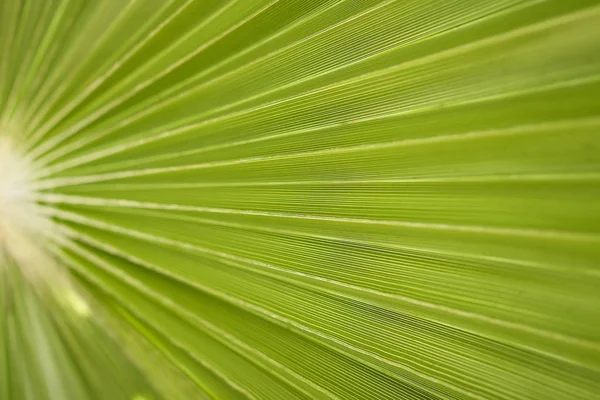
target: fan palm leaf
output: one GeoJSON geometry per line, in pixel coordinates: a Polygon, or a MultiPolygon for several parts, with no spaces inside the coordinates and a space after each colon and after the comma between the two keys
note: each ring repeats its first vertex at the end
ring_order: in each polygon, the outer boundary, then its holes
{"type": "Polygon", "coordinates": [[[598,0],[97,0],[4,0],[0,6],[0,338],[0,400],[191,399],[592,399],[600,397],[600,7],[598,0]]]}

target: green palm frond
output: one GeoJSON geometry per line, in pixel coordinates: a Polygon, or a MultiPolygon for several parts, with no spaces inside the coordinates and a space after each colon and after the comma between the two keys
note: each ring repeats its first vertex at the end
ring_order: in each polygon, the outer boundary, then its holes
{"type": "Polygon", "coordinates": [[[0,400],[314,399],[600,399],[600,1],[585,0],[3,0],[0,8],[0,400]]]}

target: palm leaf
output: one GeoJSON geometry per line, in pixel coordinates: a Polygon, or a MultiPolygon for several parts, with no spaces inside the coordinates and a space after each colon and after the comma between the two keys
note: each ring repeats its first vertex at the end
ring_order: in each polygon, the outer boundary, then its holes
{"type": "Polygon", "coordinates": [[[594,399],[600,394],[600,33],[600,2],[593,0],[137,0],[5,0],[0,6],[0,242],[1,251],[0,399],[317,399],[594,399]]]}

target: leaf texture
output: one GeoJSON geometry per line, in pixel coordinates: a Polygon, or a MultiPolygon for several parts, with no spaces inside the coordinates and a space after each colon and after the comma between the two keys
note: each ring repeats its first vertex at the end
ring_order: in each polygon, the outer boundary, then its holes
{"type": "MultiPolygon", "coordinates": [[[[596,0],[98,0],[4,0],[0,6],[0,131],[33,167],[29,199],[53,227],[41,245],[60,268],[41,285],[8,256],[4,258],[0,344],[0,398],[8,400],[142,399],[598,399],[600,392],[600,3],[596,0]],[[80,317],[61,302],[53,275],[62,275],[91,306],[90,316],[80,317]]],[[[12,241],[0,242],[11,255],[12,241]]]]}

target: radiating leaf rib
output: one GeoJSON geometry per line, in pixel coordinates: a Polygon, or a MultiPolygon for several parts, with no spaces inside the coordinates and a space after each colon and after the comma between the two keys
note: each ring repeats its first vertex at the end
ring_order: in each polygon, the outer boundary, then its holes
{"type": "MultiPolygon", "coordinates": [[[[192,281],[188,281],[191,282],[195,281],[197,282],[202,281],[206,282],[206,278],[204,278],[199,280],[198,278],[194,278],[192,281]]],[[[229,281],[233,278],[231,277],[227,279],[217,279],[217,281],[220,281],[225,282],[229,281]]],[[[103,236],[101,240],[101,242],[106,242],[108,237],[104,236],[103,236]]],[[[153,253],[153,259],[155,260],[158,253],[154,252],[156,253],[153,253]]],[[[261,289],[256,293],[263,293],[265,288],[261,289]]],[[[121,238],[120,240],[119,238],[119,243],[123,243],[124,239],[125,238],[121,238]]],[[[179,265],[183,265],[180,263],[184,260],[182,260],[178,262],[179,265]]],[[[388,337],[388,335],[384,335],[381,337],[388,337]]],[[[539,342],[535,344],[539,346],[539,342]]],[[[331,322],[331,320],[328,321],[331,322]]],[[[309,320],[304,320],[307,321],[309,320]]]]}
{"type": "MultiPolygon", "coordinates": [[[[311,77],[311,71],[325,68],[331,69],[330,65],[337,65],[334,70],[350,65],[353,63],[348,64],[348,60],[341,58],[337,60],[331,60],[332,56],[343,57],[347,58],[347,53],[342,50],[348,50],[349,45],[355,48],[352,51],[359,54],[354,58],[361,60],[361,56],[364,57],[364,51],[377,55],[377,47],[380,51],[383,45],[384,51],[386,42],[378,40],[368,40],[367,43],[367,47],[361,51],[357,51],[355,43],[348,40],[348,36],[349,35],[342,33],[351,28],[345,25],[360,23],[363,29],[373,29],[371,24],[364,24],[359,16],[371,14],[374,11],[381,11],[382,6],[389,5],[395,6],[401,12],[407,7],[396,2],[388,2],[368,8],[368,6],[362,13],[357,13],[356,7],[359,6],[359,10],[366,7],[364,5],[351,2],[340,2],[333,9],[325,9],[330,13],[324,13],[323,17],[331,14],[331,18],[335,19],[332,21],[328,20],[322,21],[323,20],[311,21],[313,20],[303,21],[304,23],[308,22],[311,23],[307,33],[305,28],[296,34],[294,31],[290,32],[296,35],[289,39],[284,38],[292,43],[290,44],[271,52],[247,65],[242,64],[242,67],[232,72],[241,71],[245,71],[255,63],[266,57],[266,60],[262,64],[266,65],[266,68],[273,69],[273,65],[287,65],[289,64],[288,60],[297,61],[306,60],[300,68],[288,68],[284,70],[287,74],[291,74],[292,77],[296,76],[296,80],[299,73],[305,76],[301,81],[307,79],[306,76],[311,77]],[[311,44],[316,40],[320,46],[316,46],[318,50],[325,44],[327,48],[319,54],[311,57],[306,55],[310,48],[307,49],[300,46],[305,43],[315,47],[311,44]],[[304,55],[300,58],[292,54],[291,56],[284,53],[281,60],[270,60],[275,55],[289,48],[304,55]],[[326,29],[317,31],[311,35],[312,31],[316,29],[311,26],[322,27],[326,21],[328,28],[326,29]],[[338,5],[348,5],[348,10],[340,10],[338,5]],[[334,46],[341,41],[345,45],[341,48],[334,46]],[[328,36],[331,30],[333,30],[335,40],[328,36]],[[311,62],[308,60],[315,60],[316,57],[317,62],[311,62]],[[296,40],[296,37],[300,37],[302,40],[296,40]],[[346,19],[342,18],[347,15],[346,19]],[[327,54],[327,50],[329,50],[329,54],[327,54]]],[[[194,102],[189,101],[191,96],[187,95],[177,104],[169,108],[171,111],[176,110],[177,115],[181,115],[180,109],[182,105],[195,109],[194,102]]],[[[206,91],[201,90],[208,84],[219,81],[230,76],[230,72],[226,74],[218,75],[217,77],[209,80],[205,83],[201,82],[195,82],[196,84],[200,83],[199,87],[193,91],[200,91],[200,95],[206,96],[206,91]]],[[[176,100],[182,96],[169,90],[162,96],[166,98],[166,104],[173,103],[173,100],[176,100]]],[[[142,116],[149,113],[152,109],[148,110],[145,106],[145,96],[143,96],[142,103],[138,110],[145,110],[141,115],[142,116]]],[[[87,142],[98,135],[94,134],[77,142],[87,142]]],[[[250,74],[259,76],[264,75],[264,72],[252,71],[250,74]]],[[[219,98],[224,90],[217,88],[212,90],[212,92],[219,93],[219,98]]],[[[365,32],[360,32],[360,35],[368,38],[368,30],[365,32]]],[[[397,40],[403,37],[396,33],[395,33],[397,40]]],[[[270,72],[266,77],[273,77],[273,72],[270,72]]],[[[70,149],[77,148],[77,146],[65,146],[70,149]]],[[[387,12],[389,7],[383,7],[383,11],[387,12]]],[[[240,79],[243,83],[244,76],[241,78],[236,79],[239,83],[240,79]]],[[[273,86],[273,82],[262,82],[273,86]]],[[[138,115],[134,115],[133,118],[139,118],[140,114],[139,112],[138,115]]],[[[282,86],[275,86],[279,91],[282,86]]],[[[202,72],[198,78],[203,78],[202,72]]],[[[122,126],[123,116],[120,116],[122,126]]],[[[304,24],[300,24],[300,28],[304,27],[304,24]]],[[[316,15],[321,17],[321,12],[316,15]]],[[[387,23],[393,22],[393,18],[387,23]]],[[[411,39],[405,39],[410,43],[411,39]]],[[[457,26],[460,21],[459,21],[455,22],[457,26]]],[[[400,42],[401,46],[403,43],[401,40],[400,42]]],[[[314,72],[313,73],[312,77],[315,77],[314,72]]],[[[278,78],[280,83],[282,79],[278,78]]],[[[256,81],[253,78],[251,82],[256,81]]],[[[292,85],[296,82],[292,81],[292,85]]],[[[161,106],[160,102],[157,106],[161,106]]],[[[194,85],[192,88],[197,88],[194,85]]],[[[357,29],[354,27],[353,31],[357,29]]],[[[412,41],[416,40],[412,38],[412,41]]]]}
{"type": "MultiPolygon", "coordinates": [[[[408,115],[439,108],[441,103],[444,107],[464,104],[542,90],[552,81],[550,87],[570,86],[576,82],[597,79],[592,55],[587,68],[585,62],[563,67],[559,75],[539,75],[545,65],[554,65],[547,54],[535,61],[533,55],[531,66],[518,61],[527,52],[555,51],[555,57],[563,56],[569,59],[568,50],[574,46],[590,46],[589,53],[596,54],[593,38],[575,34],[565,36],[565,45],[559,45],[550,39],[564,31],[572,31],[576,25],[583,30],[588,29],[580,23],[578,13],[537,25],[486,40],[475,46],[470,44],[448,52],[448,56],[435,54],[425,68],[420,67],[427,59],[402,64],[394,68],[331,85],[284,99],[231,113],[202,122],[174,129],[150,128],[155,136],[129,141],[120,139],[121,145],[111,145],[108,150],[98,152],[104,158],[112,153],[127,151],[131,155],[139,155],[142,151],[154,155],[158,152],[179,152],[189,149],[189,144],[198,141],[204,146],[234,140],[247,139],[259,134],[275,135],[292,130],[301,131],[325,128],[345,123],[382,118],[388,116],[408,115]],[[546,38],[549,48],[537,41],[534,48],[525,46],[520,52],[515,50],[516,43],[524,38],[531,40],[540,35],[546,38]],[[502,74],[493,78],[486,75],[500,53],[506,58],[502,74]],[[503,96],[498,96],[499,89],[503,92],[503,96]],[[508,65],[515,65],[508,70],[508,65]],[[368,101],[369,107],[364,106],[368,101]]],[[[131,126],[126,128],[130,132],[139,132],[137,128],[131,126]]],[[[584,13],[586,19],[591,22],[594,18],[584,13]]],[[[122,131],[119,138],[126,137],[122,131]]]]}
{"type": "Polygon", "coordinates": [[[0,8],[0,400],[319,399],[596,399],[600,390],[599,270],[600,250],[600,134],[600,3],[596,0],[362,0],[47,0],[5,0],[0,8]]]}
{"type": "Polygon", "coordinates": [[[72,111],[78,103],[87,97],[125,62],[161,29],[165,14],[170,18],[174,17],[181,11],[182,7],[177,8],[177,1],[162,2],[158,1],[147,1],[143,2],[129,2],[129,6],[122,11],[116,21],[114,29],[108,32],[109,36],[102,41],[100,48],[95,51],[94,57],[90,58],[84,66],[80,67],[78,73],[69,81],[71,92],[66,86],[61,98],[54,101],[57,105],[53,109],[45,112],[53,116],[44,125],[30,128],[36,130],[30,141],[34,142],[44,136],[46,132],[72,111]],[[146,23],[141,29],[126,19],[132,15],[146,23]],[[68,104],[61,104],[71,97],[76,98],[68,104]],[[121,37],[129,38],[125,44],[121,43],[121,37]],[[104,67],[97,69],[98,64],[104,67]]]}
{"type": "MultiPolygon", "coordinates": [[[[274,4],[278,0],[261,0],[257,2],[238,2],[238,0],[232,0],[207,17],[192,33],[199,33],[196,35],[184,36],[175,47],[170,51],[160,54],[158,58],[158,71],[151,69],[142,69],[140,73],[132,74],[133,77],[141,76],[141,82],[135,82],[135,87],[126,87],[116,93],[117,101],[110,102],[94,115],[92,120],[112,109],[115,104],[119,104],[123,98],[127,98],[185,64],[187,60],[203,52],[207,48],[224,37],[231,31],[251,20],[274,4]],[[197,43],[202,43],[198,47],[197,43]],[[235,5],[244,5],[238,7],[235,5]]],[[[32,154],[36,156],[60,143],[75,132],[65,131],[62,135],[51,139],[32,150],[32,154]]],[[[104,102],[107,100],[100,97],[104,102]]]]}
{"type": "Polygon", "coordinates": [[[287,379],[290,384],[306,393],[307,389],[311,391],[313,396],[319,397],[336,398],[336,396],[317,386],[312,382],[297,374],[271,359],[257,349],[249,346],[223,331],[196,315],[191,315],[180,307],[177,303],[173,303],[165,297],[158,295],[137,283],[117,269],[113,263],[108,263],[104,260],[93,255],[89,252],[83,252],[79,247],[76,251],[102,265],[106,265],[106,269],[121,278],[150,296],[156,298],[162,303],[184,317],[196,323],[196,326],[203,330],[235,351],[249,358],[255,358],[254,362],[268,369],[275,367],[273,372],[278,375],[283,379],[287,379]],[[298,381],[304,388],[298,387],[298,381]]]}
{"type": "MultiPolygon", "coordinates": [[[[154,303],[145,300],[138,295],[134,303],[128,302],[135,305],[134,309],[146,316],[146,321],[150,322],[150,318],[155,329],[162,325],[173,327],[169,334],[172,341],[179,342],[189,352],[204,359],[208,367],[216,374],[225,379],[239,391],[251,398],[260,398],[270,391],[280,391],[294,398],[302,397],[299,392],[295,394],[287,389],[285,382],[279,382],[274,378],[272,373],[267,371],[248,367],[253,361],[242,358],[237,354],[231,351],[214,339],[199,330],[193,328],[188,321],[183,320],[174,313],[159,307],[154,303]]],[[[128,291],[130,297],[134,297],[136,293],[128,291]]]]}
{"type": "MultiPolygon", "coordinates": [[[[28,106],[35,114],[29,114],[27,123],[34,125],[46,115],[46,108],[59,96],[66,87],[64,77],[66,73],[76,71],[81,65],[80,61],[91,55],[101,44],[106,35],[110,31],[112,24],[119,15],[131,2],[95,2],[85,3],[78,1],[74,1],[73,6],[77,13],[74,19],[65,24],[67,31],[63,40],[63,47],[59,47],[56,63],[47,74],[41,86],[37,91],[35,95],[29,102],[28,106]]],[[[29,134],[25,126],[24,134],[29,134]]],[[[39,138],[33,137],[34,142],[39,138]]]]}

